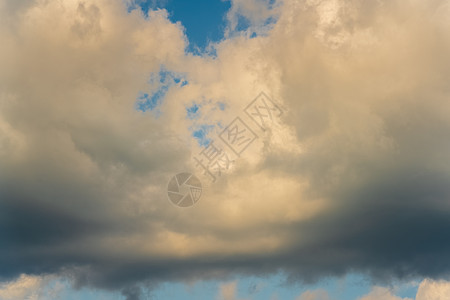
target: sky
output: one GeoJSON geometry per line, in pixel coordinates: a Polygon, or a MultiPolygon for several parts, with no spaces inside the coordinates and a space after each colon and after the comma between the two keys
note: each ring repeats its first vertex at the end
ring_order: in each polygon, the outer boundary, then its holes
{"type": "Polygon", "coordinates": [[[140,8],[147,15],[148,10],[165,9],[168,13],[169,20],[175,23],[180,22],[185,30],[185,34],[189,40],[189,44],[186,50],[199,54],[211,42],[217,42],[224,38],[224,33],[226,26],[226,14],[231,5],[231,1],[212,1],[208,0],[186,1],[160,0],[162,1],[136,1],[129,7],[133,9],[140,8]]]}
{"type": "Polygon", "coordinates": [[[450,29],[450,2],[446,0],[198,0],[0,0],[0,275],[0,300],[106,299],[113,300],[174,299],[253,300],[447,300],[450,296],[450,29]]]}

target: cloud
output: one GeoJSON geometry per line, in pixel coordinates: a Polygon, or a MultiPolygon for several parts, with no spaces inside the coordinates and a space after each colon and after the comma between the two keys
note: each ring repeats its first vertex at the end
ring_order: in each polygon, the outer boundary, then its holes
{"type": "Polygon", "coordinates": [[[28,276],[22,275],[17,281],[6,284],[2,284],[0,291],[0,298],[6,300],[25,299],[30,298],[35,300],[37,296],[37,292],[41,285],[42,280],[38,277],[28,276]]]}
{"type": "Polygon", "coordinates": [[[236,298],[236,290],[237,282],[235,281],[227,283],[225,283],[221,284],[219,288],[219,293],[218,298],[221,300],[235,300],[236,298]]]}
{"type": "MultiPolygon", "coordinates": [[[[428,279],[424,279],[420,284],[416,293],[415,300],[436,300],[447,299],[450,291],[450,282],[442,280],[436,281],[428,279]]],[[[403,298],[395,295],[394,291],[388,288],[379,286],[375,286],[370,293],[358,299],[359,300],[412,300],[409,298],[403,298]]]]}
{"type": "Polygon", "coordinates": [[[428,280],[429,279],[422,281],[420,285],[416,296],[416,300],[443,300],[447,298],[450,293],[450,282],[442,280],[438,281],[428,280]]]}
{"type": "MultiPolygon", "coordinates": [[[[232,36],[216,45],[216,57],[186,54],[187,39],[181,24],[171,23],[165,10],[150,11],[147,18],[138,9],[128,12],[123,1],[63,1],[3,1],[0,5],[0,37],[5,46],[0,49],[0,256],[0,278],[11,281],[23,274],[57,274],[74,278],[76,285],[123,291],[131,299],[139,297],[139,284],[150,285],[165,281],[224,277],[231,273],[262,274],[283,270],[294,280],[312,281],[324,276],[341,275],[349,271],[367,273],[377,280],[416,277],[444,278],[449,272],[450,188],[449,114],[450,40],[446,1],[286,1],[276,7],[277,21],[266,34],[250,38],[244,35],[232,36]],[[191,157],[202,151],[189,128],[212,126],[206,138],[217,140],[221,129],[239,115],[250,126],[255,126],[242,110],[263,90],[284,110],[281,120],[266,131],[253,127],[259,138],[214,185],[195,166],[191,157]],[[191,209],[178,209],[169,203],[165,189],[170,177],[184,170],[197,173],[205,187],[201,200],[191,209]],[[158,102],[158,116],[135,109],[140,95],[157,93],[159,87],[151,79],[162,70],[183,76],[187,84],[168,84],[158,102]],[[197,118],[188,118],[186,108],[201,102],[197,118]],[[220,103],[226,103],[226,110],[218,109],[220,103]]],[[[249,17],[261,10],[254,2],[235,1],[249,17]]]]}
{"type": "MultiPolygon", "coordinates": [[[[237,292],[238,282],[236,279],[235,281],[225,282],[220,284],[218,292],[217,297],[218,300],[247,300],[251,298],[242,298],[238,297],[237,292]]],[[[252,294],[251,290],[250,292],[249,290],[250,294],[252,294]]]]}
{"type": "Polygon", "coordinates": [[[58,299],[63,286],[56,284],[50,287],[49,283],[54,278],[47,276],[40,277],[38,276],[30,276],[22,274],[17,280],[4,283],[0,284],[0,299],[5,300],[17,300],[22,299],[37,300],[41,299],[43,300],[58,299]]]}
{"type": "Polygon", "coordinates": [[[329,300],[330,298],[327,291],[323,290],[315,290],[313,291],[307,291],[301,294],[297,299],[298,300],[329,300]]]}
{"type": "Polygon", "coordinates": [[[387,288],[383,287],[374,287],[370,293],[358,299],[361,300],[412,300],[409,298],[403,298],[393,295],[391,290],[387,288]]]}
{"type": "Polygon", "coordinates": [[[231,0],[231,7],[227,14],[228,26],[224,35],[229,38],[230,36],[241,34],[245,32],[248,37],[258,35],[267,34],[270,29],[275,22],[279,15],[281,3],[281,1],[241,0],[231,0]]]}

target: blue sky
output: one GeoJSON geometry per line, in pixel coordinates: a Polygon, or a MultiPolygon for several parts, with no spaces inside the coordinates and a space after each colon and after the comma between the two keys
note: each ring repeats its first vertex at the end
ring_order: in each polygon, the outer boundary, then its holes
{"type": "MultiPolygon", "coordinates": [[[[208,280],[192,282],[188,283],[184,282],[169,282],[161,283],[156,287],[143,291],[144,296],[156,300],[171,299],[175,300],[182,299],[200,299],[210,300],[221,299],[221,287],[232,284],[236,287],[233,299],[272,300],[272,299],[291,300],[295,300],[302,294],[309,291],[326,290],[331,300],[353,300],[369,293],[372,287],[367,277],[359,275],[349,274],[340,278],[324,278],[313,284],[299,283],[287,283],[285,275],[279,274],[273,274],[273,275],[261,277],[251,276],[238,276],[221,280],[208,280]]],[[[121,300],[125,298],[119,293],[89,288],[73,289],[68,281],[61,282],[57,280],[54,280],[49,282],[46,288],[50,290],[59,284],[59,295],[61,299],[70,300],[121,300]]],[[[395,295],[402,297],[408,297],[413,299],[416,294],[418,285],[409,283],[399,283],[395,288],[395,295]]]]}
{"type": "Polygon", "coordinates": [[[149,9],[165,8],[169,13],[169,17],[172,22],[181,22],[185,28],[190,44],[187,50],[198,54],[198,50],[202,51],[207,46],[209,42],[217,42],[223,39],[226,25],[226,20],[225,15],[231,6],[231,2],[227,0],[203,0],[187,1],[177,0],[155,1],[150,0],[139,2],[139,7],[145,12],[149,9]]]}

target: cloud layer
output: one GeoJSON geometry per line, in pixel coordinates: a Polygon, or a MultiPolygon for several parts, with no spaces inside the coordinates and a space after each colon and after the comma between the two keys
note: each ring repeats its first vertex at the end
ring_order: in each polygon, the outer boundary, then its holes
{"type": "Polygon", "coordinates": [[[0,64],[0,278],[11,279],[23,273],[40,274],[57,273],[73,277],[79,285],[89,285],[109,289],[122,289],[131,296],[137,283],[225,276],[231,273],[259,274],[283,269],[294,279],[311,281],[326,275],[339,275],[352,270],[369,274],[376,278],[427,276],[435,279],[448,276],[450,268],[450,164],[450,101],[450,34],[448,1],[301,1],[287,0],[276,5],[254,1],[233,1],[228,38],[214,45],[215,55],[194,56],[184,52],[188,42],[181,24],[170,23],[165,10],[150,11],[147,18],[138,10],[129,11],[122,1],[37,1],[3,1],[0,5],[0,64]],[[201,150],[192,134],[193,129],[211,125],[210,139],[242,112],[243,108],[263,90],[285,110],[281,121],[265,132],[255,128],[259,138],[218,182],[211,185],[191,158],[201,150]],[[190,209],[178,209],[167,202],[166,185],[172,175],[184,171],[196,172],[206,187],[199,203],[190,209]],[[171,82],[157,103],[160,114],[136,110],[136,101],[142,93],[157,94],[159,87],[149,80],[163,68],[185,78],[171,82]],[[256,35],[236,31],[235,20],[244,13],[256,35]],[[186,109],[196,103],[200,106],[197,118],[188,118],[186,109]],[[263,21],[276,15],[277,23],[263,21]]]}

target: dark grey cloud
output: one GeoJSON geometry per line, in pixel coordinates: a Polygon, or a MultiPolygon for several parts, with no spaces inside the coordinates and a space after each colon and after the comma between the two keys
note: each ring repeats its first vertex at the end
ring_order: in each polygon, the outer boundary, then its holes
{"type": "Polygon", "coordinates": [[[128,300],[139,300],[141,296],[141,291],[139,287],[130,287],[123,290],[122,293],[126,298],[128,300]]]}

